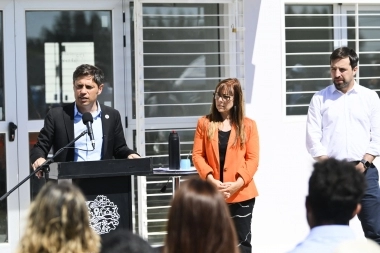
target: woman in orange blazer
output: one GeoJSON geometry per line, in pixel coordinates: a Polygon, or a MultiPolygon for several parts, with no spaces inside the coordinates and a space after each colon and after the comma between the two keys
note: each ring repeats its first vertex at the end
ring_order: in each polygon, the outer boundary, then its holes
{"type": "Polygon", "coordinates": [[[251,253],[251,226],[252,212],[255,201],[255,198],[258,194],[253,177],[258,168],[259,156],[259,141],[256,123],[252,120],[244,116],[244,104],[242,90],[240,83],[236,78],[229,78],[222,81],[216,86],[210,114],[203,117],[198,120],[194,141],[192,157],[193,162],[201,178],[210,182],[223,194],[229,206],[230,212],[234,222],[238,237],[241,253],[251,253]]]}

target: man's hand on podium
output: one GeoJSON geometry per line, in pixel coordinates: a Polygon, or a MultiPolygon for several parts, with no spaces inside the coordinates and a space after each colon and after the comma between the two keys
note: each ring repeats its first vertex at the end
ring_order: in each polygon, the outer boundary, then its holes
{"type": "MultiPolygon", "coordinates": [[[[38,158],[32,165],[33,170],[35,170],[42,164],[47,160],[44,158],[38,158]]],[[[43,177],[42,176],[42,172],[41,170],[37,172],[36,175],[39,178],[43,177]]]]}
{"type": "Polygon", "coordinates": [[[131,154],[126,158],[131,159],[142,158],[137,154],[131,154]]]}
{"type": "MultiPolygon", "coordinates": [[[[42,164],[47,160],[43,158],[38,158],[32,165],[33,170],[35,170],[42,164]]],[[[131,154],[126,158],[131,159],[135,159],[142,158],[137,154],[131,154]]],[[[43,175],[41,170],[35,174],[39,178],[41,178],[43,175]]]]}

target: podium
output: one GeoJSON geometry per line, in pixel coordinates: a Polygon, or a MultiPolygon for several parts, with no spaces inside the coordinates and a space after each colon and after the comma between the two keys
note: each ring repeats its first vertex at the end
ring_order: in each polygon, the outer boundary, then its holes
{"type": "Polygon", "coordinates": [[[90,226],[100,235],[111,233],[119,229],[125,229],[132,230],[132,198],[131,175],[135,175],[140,176],[145,175],[149,175],[153,173],[153,167],[151,158],[140,158],[138,159],[121,159],[94,161],[72,162],[58,162],[50,164],[46,177],[50,180],[54,180],[71,179],[73,184],[79,187],[85,196],[90,216],[90,226]]]}

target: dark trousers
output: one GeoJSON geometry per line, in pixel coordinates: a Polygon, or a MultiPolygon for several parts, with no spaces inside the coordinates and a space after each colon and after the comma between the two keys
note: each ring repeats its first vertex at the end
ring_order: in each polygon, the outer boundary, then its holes
{"type": "Polygon", "coordinates": [[[252,213],[255,202],[255,198],[249,200],[237,203],[229,204],[229,208],[231,216],[233,220],[237,234],[238,240],[238,245],[241,253],[252,253],[251,238],[251,227],[252,213]]]}
{"type": "Polygon", "coordinates": [[[358,216],[358,217],[361,222],[364,233],[366,237],[375,241],[380,245],[380,198],[379,177],[377,168],[373,165],[369,167],[365,173],[367,184],[367,188],[364,196],[361,202],[362,208],[358,216]]]}

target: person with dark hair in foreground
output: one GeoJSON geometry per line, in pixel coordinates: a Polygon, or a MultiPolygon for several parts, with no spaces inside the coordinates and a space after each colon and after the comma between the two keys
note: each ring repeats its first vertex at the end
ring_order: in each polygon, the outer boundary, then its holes
{"type": "Polygon", "coordinates": [[[306,198],[306,204],[307,220],[311,230],[309,234],[305,240],[297,245],[295,249],[288,253],[312,252],[325,253],[333,252],[336,247],[342,242],[355,239],[355,233],[348,227],[349,222],[356,214],[360,212],[361,206],[360,202],[364,194],[366,186],[365,176],[357,170],[353,164],[345,161],[339,161],[333,158],[329,158],[325,160],[314,164],[314,170],[309,180],[308,196],[306,198]]]}
{"type": "Polygon", "coordinates": [[[169,212],[167,228],[167,234],[163,251],[165,253],[240,253],[239,248],[237,246],[237,238],[234,226],[230,217],[228,208],[223,196],[210,182],[197,178],[191,178],[184,182],[176,192],[172,201],[169,212]]]}
{"type": "Polygon", "coordinates": [[[85,199],[81,191],[75,186],[66,182],[59,183],[59,184],[48,182],[41,190],[30,206],[26,229],[19,243],[16,253],[98,253],[100,250],[100,237],[89,225],[89,214],[85,199]]]}
{"type": "Polygon", "coordinates": [[[361,222],[365,237],[374,240],[380,245],[380,194],[378,170],[373,163],[374,159],[380,155],[380,99],[376,92],[358,84],[355,80],[355,76],[358,70],[359,57],[354,50],[347,47],[341,47],[334,50],[330,56],[330,72],[333,84],[315,94],[310,103],[307,120],[306,141],[307,150],[315,160],[320,161],[331,157],[342,160],[344,159],[355,164],[357,170],[364,174],[368,185],[361,203],[362,208],[358,216],[361,222]]]}
{"type": "Polygon", "coordinates": [[[127,230],[117,230],[109,234],[104,235],[102,238],[102,242],[101,253],[152,253],[156,252],[150,245],[150,244],[139,236],[127,230]]]}

